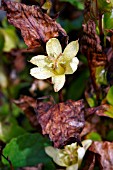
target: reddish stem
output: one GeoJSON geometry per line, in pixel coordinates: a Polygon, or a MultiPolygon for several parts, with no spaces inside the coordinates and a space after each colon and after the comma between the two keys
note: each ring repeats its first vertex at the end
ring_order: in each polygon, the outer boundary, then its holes
{"type": "Polygon", "coordinates": [[[59,98],[59,102],[63,102],[64,101],[63,96],[62,89],[58,92],[59,98]]]}
{"type": "Polygon", "coordinates": [[[8,161],[10,165],[10,169],[13,170],[14,170],[14,168],[11,162],[8,157],[5,157],[2,153],[1,155],[2,157],[8,161]]]}

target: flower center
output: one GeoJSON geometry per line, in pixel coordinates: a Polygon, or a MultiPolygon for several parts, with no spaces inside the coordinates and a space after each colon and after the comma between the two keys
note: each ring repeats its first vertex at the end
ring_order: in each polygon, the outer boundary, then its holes
{"type": "Polygon", "coordinates": [[[49,59],[51,63],[50,66],[55,72],[56,74],[60,75],[64,74],[65,70],[65,69],[64,65],[60,62],[59,63],[59,58],[62,57],[62,54],[61,54],[58,56],[57,57],[55,53],[54,56],[55,57],[48,56],[49,59]]]}
{"type": "Polygon", "coordinates": [[[58,63],[58,66],[55,67],[56,74],[57,72],[59,75],[64,74],[65,70],[61,65],[61,64],[58,63]]]}
{"type": "Polygon", "coordinates": [[[78,157],[77,148],[75,148],[71,149],[67,147],[68,148],[63,149],[61,152],[61,158],[66,165],[69,166],[74,164],[78,162],[78,157]]]}

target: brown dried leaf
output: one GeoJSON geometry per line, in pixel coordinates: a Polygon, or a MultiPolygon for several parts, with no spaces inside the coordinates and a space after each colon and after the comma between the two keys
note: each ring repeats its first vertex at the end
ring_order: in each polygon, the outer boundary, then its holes
{"type": "Polygon", "coordinates": [[[95,107],[90,108],[86,108],[85,111],[86,114],[85,115],[86,117],[91,115],[94,114],[98,115],[99,116],[108,117],[112,118],[113,117],[112,113],[110,114],[105,113],[108,112],[106,111],[110,112],[112,108],[112,106],[108,104],[102,104],[102,105],[95,107]]]}
{"type": "MultiPolygon", "coordinates": [[[[41,111],[40,102],[37,106],[38,120],[42,128],[43,135],[44,134],[49,134],[50,139],[54,142],[54,146],[58,148],[60,148],[66,145],[67,144],[77,141],[80,145],[80,137],[79,135],[83,128],[85,123],[84,116],[84,104],[83,100],[80,100],[76,102],[71,100],[69,100],[64,103],[61,103],[53,105],[48,111],[44,112],[45,111],[41,111]]],[[[43,109],[43,104],[42,107],[43,109]]]]}
{"type": "MultiPolygon", "coordinates": [[[[22,53],[22,51],[18,49],[14,49],[9,52],[11,53],[6,53],[6,56],[10,62],[10,64],[11,66],[9,67],[13,67],[11,68],[16,70],[16,72],[20,72],[24,70],[25,66],[26,66],[25,57],[22,53]]],[[[10,71],[9,69],[8,71],[10,71]]]]}
{"type": "Polygon", "coordinates": [[[91,151],[94,153],[95,153],[95,155],[98,160],[99,165],[100,169],[101,170],[113,170],[113,142],[109,142],[105,141],[106,142],[101,141],[103,142],[97,142],[97,141],[93,143],[89,149],[91,151]]]}
{"type": "Polygon", "coordinates": [[[20,29],[23,37],[26,44],[29,48],[35,48],[47,42],[50,38],[57,37],[61,38],[63,40],[65,45],[67,39],[67,35],[64,29],[55,21],[46,14],[42,12],[41,8],[38,6],[32,5],[34,6],[27,6],[24,4],[11,1],[7,1],[3,3],[4,8],[7,12],[8,21],[15,26],[15,27],[20,29]]]}
{"type": "Polygon", "coordinates": [[[34,108],[36,108],[36,100],[31,97],[27,96],[21,96],[20,99],[16,100],[13,100],[14,103],[21,109],[22,109],[22,110],[25,114],[28,119],[33,127],[38,128],[38,123],[36,115],[34,108]]]}
{"type": "Polygon", "coordinates": [[[106,29],[106,31],[111,33],[110,40],[111,46],[113,51],[113,29],[106,29]]]}
{"type": "Polygon", "coordinates": [[[95,124],[91,123],[87,121],[85,121],[85,125],[80,135],[82,137],[86,136],[87,134],[93,131],[95,131],[95,124]]]}
{"type": "Polygon", "coordinates": [[[93,53],[98,53],[102,52],[102,48],[100,44],[100,39],[98,35],[96,33],[96,25],[94,21],[93,20],[89,20],[86,24],[83,24],[83,35],[81,41],[81,49],[82,53],[85,53],[85,55],[90,48],[90,52],[93,53]]]}
{"type": "Polygon", "coordinates": [[[94,89],[96,93],[97,100],[101,99],[100,98],[101,91],[100,86],[101,85],[97,84],[96,79],[96,68],[99,66],[104,66],[104,68],[107,64],[107,58],[106,54],[103,53],[102,50],[101,42],[99,37],[96,32],[96,25],[94,21],[93,20],[89,20],[86,24],[83,24],[83,35],[80,42],[81,42],[81,44],[80,49],[83,54],[87,57],[90,73],[90,75],[94,89]]]}
{"type": "Polygon", "coordinates": [[[96,22],[99,17],[98,15],[99,13],[97,9],[97,7],[96,0],[85,0],[84,4],[85,8],[84,13],[84,19],[86,23],[89,19],[96,20],[96,22]]]}

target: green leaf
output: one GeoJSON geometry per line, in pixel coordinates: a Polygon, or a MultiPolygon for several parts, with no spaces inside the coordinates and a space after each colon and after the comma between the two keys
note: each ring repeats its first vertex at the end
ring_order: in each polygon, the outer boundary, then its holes
{"type": "Polygon", "coordinates": [[[4,37],[1,31],[0,29],[0,54],[2,50],[3,50],[5,41],[4,37]]]}
{"type": "Polygon", "coordinates": [[[113,140],[113,130],[110,130],[108,133],[106,138],[107,140],[112,142],[113,140]]]}
{"type": "Polygon", "coordinates": [[[83,1],[79,0],[61,0],[59,1],[68,2],[72,5],[81,10],[85,9],[84,8],[84,4],[83,1]]]}
{"type": "Polygon", "coordinates": [[[108,103],[112,105],[113,105],[113,86],[111,86],[107,94],[106,98],[108,103]]]}
{"type": "Polygon", "coordinates": [[[113,29],[113,11],[109,13],[105,13],[104,16],[104,28],[107,29],[113,29]]]}
{"type": "Polygon", "coordinates": [[[104,67],[102,66],[100,66],[96,68],[96,80],[97,84],[107,85],[106,72],[104,67]]]}
{"type": "Polygon", "coordinates": [[[107,108],[107,111],[103,112],[111,118],[113,118],[113,106],[112,105],[108,105],[110,106],[107,108]]]}
{"type": "MultiPolygon", "coordinates": [[[[45,165],[45,170],[54,170],[55,168],[55,167],[51,160],[46,154],[44,150],[45,147],[50,145],[50,141],[45,138],[41,136],[43,135],[37,133],[33,134],[28,134],[28,133],[24,135],[14,139],[12,139],[10,143],[6,145],[6,146],[3,151],[4,156],[9,157],[14,167],[18,167],[33,166],[39,163],[44,163],[45,165]]],[[[2,160],[3,163],[8,165],[8,163],[3,157],[2,160]]]]}
{"type": "Polygon", "coordinates": [[[108,0],[99,0],[97,1],[98,5],[98,8],[99,10],[102,14],[106,12],[110,12],[113,8],[113,0],[110,0],[108,3],[108,0]]]}
{"type": "Polygon", "coordinates": [[[70,85],[67,91],[67,98],[70,99],[68,98],[76,100],[80,99],[82,94],[83,94],[86,84],[87,81],[89,76],[89,70],[85,69],[87,70],[85,70],[82,72],[81,73],[78,77],[79,78],[76,78],[74,82],[71,84],[70,85]]]}
{"type": "Polygon", "coordinates": [[[13,138],[21,135],[25,133],[25,131],[22,127],[18,126],[16,119],[15,119],[12,117],[7,117],[1,116],[0,119],[0,140],[6,143],[7,142],[8,142],[13,138]]]}
{"type": "Polygon", "coordinates": [[[98,133],[94,132],[92,132],[88,134],[87,137],[87,138],[92,140],[95,141],[102,141],[101,137],[98,133]]]}
{"type": "Polygon", "coordinates": [[[93,95],[88,95],[90,96],[86,97],[86,99],[90,107],[95,107],[97,103],[96,99],[96,95],[95,94],[91,94],[93,95]]]}
{"type": "Polygon", "coordinates": [[[15,30],[11,29],[12,28],[8,28],[6,29],[0,29],[0,30],[4,36],[5,40],[4,49],[3,50],[4,52],[8,52],[12,49],[17,47],[19,40],[17,35],[16,34],[15,30]]]}

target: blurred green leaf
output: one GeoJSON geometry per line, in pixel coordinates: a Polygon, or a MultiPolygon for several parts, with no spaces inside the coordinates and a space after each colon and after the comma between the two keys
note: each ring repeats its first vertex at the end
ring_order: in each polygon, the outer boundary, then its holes
{"type": "Polygon", "coordinates": [[[97,103],[96,95],[94,94],[90,96],[89,94],[90,97],[87,97],[86,99],[90,107],[95,107],[97,103]]]}
{"type": "Polygon", "coordinates": [[[108,13],[105,13],[104,16],[104,28],[107,29],[113,29],[113,11],[112,11],[108,13]]]}
{"type": "Polygon", "coordinates": [[[83,0],[59,0],[63,2],[68,2],[77,8],[81,10],[85,9],[84,8],[84,5],[83,0]]]}
{"type": "Polygon", "coordinates": [[[77,55],[77,56],[80,61],[86,65],[88,65],[88,63],[87,59],[84,55],[80,54],[77,55]]]}
{"type": "MultiPolygon", "coordinates": [[[[54,170],[55,168],[55,167],[51,160],[46,154],[44,150],[45,147],[50,145],[50,141],[45,138],[41,136],[43,135],[36,133],[34,134],[26,134],[17,138],[10,140],[12,141],[8,144],[6,146],[3,151],[4,156],[9,157],[14,167],[18,167],[33,166],[39,163],[44,163],[45,167],[44,169],[47,170],[54,170]]],[[[2,160],[3,163],[8,165],[8,163],[3,157],[2,160]]]]}
{"type": "Polygon", "coordinates": [[[102,66],[100,66],[96,68],[96,80],[97,84],[100,84],[107,85],[106,72],[104,67],[102,66]]]}
{"type": "Polygon", "coordinates": [[[113,130],[110,130],[107,135],[106,139],[109,141],[113,141],[113,130]]]}
{"type": "Polygon", "coordinates": [[[101,137],[98,133],[94,132],[92,132],[88,134],[87,137],[87,138],[92,140],[95,141],[102,141],[101,137]]]}
{"type": "Polygon", "coordinates": [[[104,28],[107,29],[113,29],[113,11],[110,13],[105,13],[104,16],[104,28]]]}
{"type": "Polygon", "coordinates": [[[1,53],[4,47],[5,40],[2,32],[1,31],[0,29],[0,53],[1,53]]]}
{"type": "Polygon", "coordinates": [[[4,71],[1,65],[0,66],[0,86],[2,89],[6,89],[8,85],[8,83],[7,76],[6,76],[4,71]]]}
{"type": "Polygon", "coordinates": [[[15,30],[15,27],[13,25],[9,24],[9,23],[6,17],[1,21],[1,23],[3,28],[6,28],[4,29],[9,28],[15,30]]]}
{"type": "Polygon", "coordinates": [[[10,106],[12,109],[11,114],[15,117],[17,117],[21,112],[22,114],[22,110],[14,104],[12,103],[11,102],[11,107],[8,101],[7,103],[6,99],[5,101],[1,101],[3,102],[1,106],[0,107],[0,116],[6,115],[4,116],[9,115],[10,115],[10,106]]]}
{"type": "Polygon", "coordinates": [[[4,29],[0,28],[0,30],[4,36],[5,42],[3,51],[5,52],[9,52],[11,49],[16,48],[19,42],[18,36],[17,35],[14,29],[9,29],[11,28],[4,29]]]}
{"type": "Polygon", "coordinates": [[[0,140],[4,142],[8,142],[13,138],[21,135],[25,133],[25,131],[22,127],[18,126],[16,119],[15,119],[12,117],[7,117],[1,116],[0,119],[0,140]]]}
{"type": "Polygon", "coordinates": [[[83,71],[82,71],[80,75],[79,74],[78,78],[75,79],[73,83],[72,82],[68,88],[67,93],[67,97],[68,99],[72,99],[76,100],[80,99],[82,95],[84,92],[85,86],[86,88],[86,83],[88,79],[89,75],[89,70],[87,69],[83,71]]]}
{"type": "Polygon", "coordinates": [[[113,118],[113,106],[112,105],[108,105],[110,106],[107,108],[107,111],[103,112],[111,118],[113,118]]]}
{"type": "Polygon", "coordinates": [[[110,12],[113,8],[113,0],[107,1],[109,0],[99,0],[97,2],[98,4],[98,8],[99,10],[102,14],[106,12],[110,12]]]}
{"type": "Polygon", "coordinates": [[[113,86],[111,86],[107,94],[106,98],[108,103],[112,105],[113,105],[113,86]]]}
{"type": "Polygon", "coordinates": [[[0,115],[5,115],[9,114],[9,103],[4,102],[0,107],[0,115]]]}
{"type": "Polygon", "coordinates": [[[57,20],[66,31],[68,33],[72,31],[73,30],[77,30],[82,28],[83,18],[82,14],[81,16],[76,19],[72,21],[71,21],[67,19],[65,19],[65,20],[60,18],[57,20]]]}

